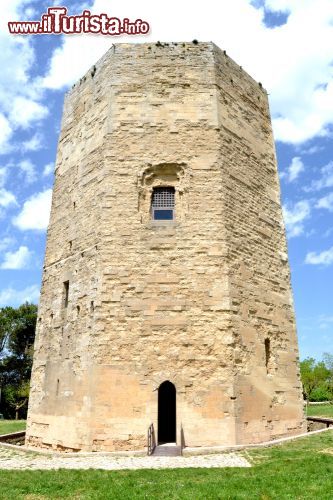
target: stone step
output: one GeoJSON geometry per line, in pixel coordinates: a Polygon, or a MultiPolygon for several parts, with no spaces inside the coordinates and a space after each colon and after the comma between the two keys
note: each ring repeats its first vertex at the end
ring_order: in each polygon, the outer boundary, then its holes
{"type": "Polygon", "coordinates": [[[169,457],[177,456],[181,456],[181,447],[176,445],[159,445],[155,447],[153,454],[153,456],[171,456],[169,457]]]}

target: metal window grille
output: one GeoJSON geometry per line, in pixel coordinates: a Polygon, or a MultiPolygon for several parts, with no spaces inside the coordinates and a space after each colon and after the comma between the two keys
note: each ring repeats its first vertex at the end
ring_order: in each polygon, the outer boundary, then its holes
{"type": "Polygon", "coordinates": [[[154,220],[170,220],[174,219],[175,195],[175,189],[172,187],[158,187],[154,188],[152,196],[152,216],[154,220]]]}
{"type": "Polygon", "coordinates": [[[152,204],[153,208],[172,208],[173,210],[175,203],[175,191],[173,187],[160,187],[154,189],[153,194],[152,204]]]}

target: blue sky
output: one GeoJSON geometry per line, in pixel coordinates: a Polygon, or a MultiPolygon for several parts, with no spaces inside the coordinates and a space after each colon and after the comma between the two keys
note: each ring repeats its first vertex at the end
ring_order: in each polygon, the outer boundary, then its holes
{"type": "Polygon", "coordinates": [[[301,357],[310,356],[320,359],[323,352],[333,352],[333,145],[333,0],[242,0],[170,1],[163,4],[149,0],[97,0],[60,2],[73,14],[80,14],[83,8],[89,8],[96,14],[104,12],[117,17],[142,18],[151,24],[151,32],[148,36],[111,38],[101,36],[41,36],[15,37],[7,33],[7,21],[39,19],[49,6],[59,3],[37,0],[2,0],[1,4],[0,41],[0,306],[21,304],[24,300],[38,301],[58,135],[59,131],[64,93],[114,42],[124,42],[213,40],[257,80],[262,82],[269,94],[276,146],[287,235],[301,357]]]}

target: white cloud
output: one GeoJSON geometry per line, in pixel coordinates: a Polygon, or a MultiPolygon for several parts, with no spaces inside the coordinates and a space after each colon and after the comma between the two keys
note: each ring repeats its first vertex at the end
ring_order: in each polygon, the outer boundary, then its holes
{"type": "Polygon", "coordinates": [[[54,163],[50,163],[46,165],[45,166],[43,172],[43,176],[46,176],[44,177],[51,175],[54,171],[54,163]]]}
{"type": "Polygon", "coordinates": [[[46,107],[39,103],[42,93],[37,81],[28,76],[34,62],[35,55],[33,47],[34,42],[33,37],[19,37],[8,34],[7,22],[22,19],[24,7],[32,3],[30,0],[13,0],[1,3],[0,30],[0,65],[1,69],[0,76],[0,154],[7,153],[11,148],[10,141],[16,129],[21,127],[26,128],[32,123],[36,123],[46,116],[47,111],[46,107]]]}
{"type": "Polygon", "coordinates": [[[302,155],[312,155],[317,153],[323,150],[325,148],[322,146],[316,145],[308,148],[298,148],[300,151],[302,155]]]}
{"type": "Polygon", "coordinates": [[[34,20],[40,18],[40,14],[38,13],[37,9],[34,8],[30,6],[24,10],[24,19],[30,19],[34,20]]]}
{"type": "Polygon", "coordinates": [[[18,163],[18,168],[25,174],[25,178],[27,183],[30,184],[36,181],[37,178],[36,173],[35,165],[29,159],[25,159],[18,163]]]}
{"type": "Polygon", "coordinates": [[[21,230],[45,230],[48,225],[51,205],[52,191],[50,188],[45,191],[35,194],[25,202],[19,215],[13,219],[13,224],[21,230]]]}
{"type": "Polygon", "coordinates": [[[316,205],[316,208],[322,208],[330,210],[328,211],[333,211],[333,192],[332,192],[326,196],[319,199],[316,205]]]}
{"type": "Polygon", "coordinates": [[[329,227],[331,228],[327,229],[323,235],[324,238],[326,238],[330,236],[333,232],[333,227],[329,227]]]}
{"type": "Polygon", "coordinates": [[[23,142],[21,146],[21,149],[25,152],[33,151],[37,151],[43,148],[42,142],[43,138],[43,137],[40,133],[36,133],[28,140],[23,142]]]}
{"type": "Polygon", "coordinates": [[[305,260],[305,263],[309,264],[318,265],[328,265],[333,264],[333,246],[329,249],[321,252],[320,253],[312,252],[307,253],[305,260]]]}
{"type": "Polygon", "coordinates": [[[333,161],[330,161],[329,163],[320,169],[320,171],[321,175],[319,179],[315,180],[313,180],[310,186],[303,189],[306,191],[318,191],[322,189],[327,188],[333,187],[333,161]]]}
{"type": "Polygon", "coordinates": [[[298,178],[299,174],[303,171],[304,171],[304,165],[300,158],[301,157],[294,157],[291,163],[286,170],[286,172],[281,173],[281,177],[286,179],[287,182],[292,182],[298,178]]]}
{"type": "Polygon", "coordinates": [[[9,191],[3,188],[1,188],[0,191],[0,207],[6,208],[7,207],[11,205],[15,205],[17,204],[15,195],[9,191]]]}
{"type": "Polygon", "coordinates": [[[5,183],[7,176],[7,168],[5,167],[1,167],[0,170],[0,187],[3,187],[5,183]]]}
{"type": "Polygon", "coordinates": [[[287,231],[289,238],[294,237],[301,235],[304,231],[304,226],[303,222],[310,216],[311,209],[310,208],[310,204],[307,200],[303,200],[298,202],[293,206],[287,205],[283,206],[283,211],[284,219],[287,231]]]}
{"type": "Polygon", "coordinates": [[[8,142],[12,135],[13,131],[9,122],[7,118],[0,112],[0,154],[6,153],[8,151],[9,147],[9,146],[8,142]]]}
{"type": "Polygon", "coordinates": [[[23,304],[21,303],[30,302],[34,303],[38,302],[40,293],[40,287],[36,284],[29,286],[22,290],[17,290],[11,287],[9,287],[0,291],[0,307],[11,306],[17,306],[23,304]]]}
{"type": "Polygon", "coordinates": [[[44,106],[32,100],[21,96],[17,96],[19,97],[14,98],[9,115],[9,119],[12,124],[17,127],[28,128],[33,122],[40,121],[48,115],[48,109],[44,106]]]}
{"type": "Polygon", "coordinates": [[[6,180],[8,175],[8,165],[4,166],[6,167],[1,167],[0,170],[0,219],[2,219],[5,215],[5,210],[2,210],[12,206],[16,206],[17,204],[16,196],[12,192],[7,190],[5,187],[6,180]]]}
{"type": "Polygon", "coordinates": [[[297,1],[299,0],[266,0],[265,5],[270,9],[273,11],[279,11],[283,12],[285,11],[290,12],[290,11],[293,7],[297,6],[297,1]]]}
{"type": "Polygon", "coordinates": [[[1,269],[7,269],[16,270],[28,268],[31,261],[32,256],[32,252],[25,246],[21,246],[16,252],[5,252],[4,260],[0,266],[1,269]]]}
{"type": "Polygon", "coordinates": [[[323,315],[322,314],[319,318],[319,328],[322,329],[326,329],[332,326],[333,322],[333,316],[323,315]]]}
{"type": "Polygon", "coordinates": [[[15,242],[15,240],[13,238],[9,237],[5,237],[0,240],[0,252],[4,251],[5,250],[15,242]]]}
{"type": "Polygon", "coordinates": [[[101,36],[97,37],[90,41],[84,36],[80,37],[85,56],[84,58],[80,56],[81,51],[78,45],[78,39],[75,36],[71,37],[66,37],[63,45],[55,49],[50,64],[50,69],[48,73],[45,77],[42,84],[45,88],[52,89],[60,89],[65,88],[77,81],[110,47],[112,43],[112,41],[101,36]]]}
{"type": "Polygon", "coordinates": [[[164,4],[143,0],[136,2],[129,0],[113,1],[111,6],[109,0],[95,0],[90,2],[92,13],[104,12],[119,17],[141,18],[151,23],[151,34],[140,37],[120,37],[116,38],[91,35],[64,37],[62,45],[55,50],[43,83],[45,87],[54,89],[66,87],[79,79],[114,42],[174,41],[199,39],[204,41],[212,40],[223,49],[268,89],[276,139],[296,144],[301,143],[315,136],[327,134],[327,126],[333,122],[333,74],[331,65],[333,49],[333,0],[268,0],[260,2],[261,8],[255,8],[250,0],[206,0],[204,9],[201,2],[192,0],[190,17],[188,3],[171,0],[164,4]],[[277,11],[284,10],[290,12],[286,23],[273,29],[264,25],[264,7],[277,11]]]}
{"type": "Polygon", "coordinates": [[[301,224],[296,224],[298,225],[294,225],[288,228],[287,229],[287,234],[289,239],[295,237],[302,235],[304,232],[304,226],[301,224]]]}

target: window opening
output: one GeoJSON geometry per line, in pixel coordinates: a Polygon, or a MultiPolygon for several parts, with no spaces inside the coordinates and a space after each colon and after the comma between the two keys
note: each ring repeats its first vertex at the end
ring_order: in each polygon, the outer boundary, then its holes
{"type": "Polygon", "coordinates": [[[64,287],[64,307],[66,308],[68,307],[69,291],[69,281],[66,281],[63,283],[64,287]]]}
{"type": "Polygon", "coordinates": [[[175,187],[157,187],[153,189],[152,198],[152,216],[153,220],[174,220],[175,198],[175,187]]]}
{"type": "Polygon", "coordinates": [[[265,362],[267,374],[270,373],[270,368],[271,352],[270,339],[266,338],[265,341],[265,362]]]}

